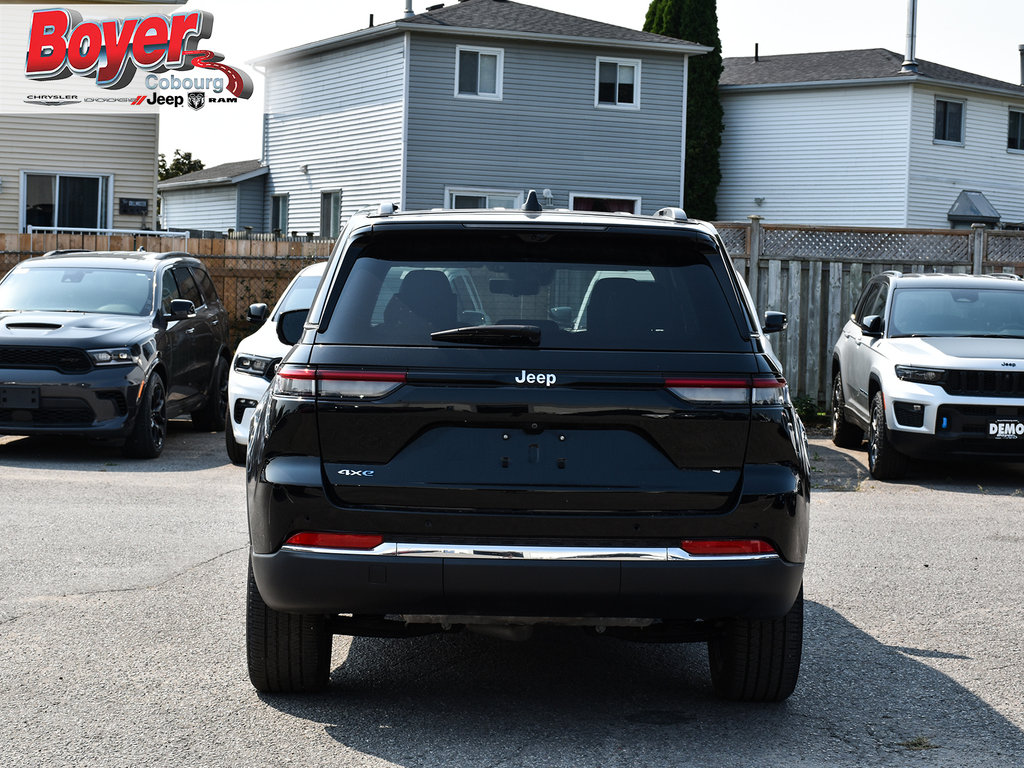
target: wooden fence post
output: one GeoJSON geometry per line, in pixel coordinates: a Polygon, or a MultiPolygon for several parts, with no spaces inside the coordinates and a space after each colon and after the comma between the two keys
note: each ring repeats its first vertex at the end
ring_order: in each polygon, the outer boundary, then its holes
{"type": "Polygon", "coordinates": [[[972,230],[971,245],[973,260],[973,274],[978,275],[983,274],[983,267],[985,244],[985,225],[980,223],[973,223],[971,226],[972,230]]]}
{"type": "Polygon", "coordinates": [[[751,221],[750,232],[748,262],[748,276],[747,281],[749,291],[756,305],[758,300],[759,260],[762,252],[763,234],[761,223],[763,217],[758,215],[751,215],[747,217],[751,221]]]}

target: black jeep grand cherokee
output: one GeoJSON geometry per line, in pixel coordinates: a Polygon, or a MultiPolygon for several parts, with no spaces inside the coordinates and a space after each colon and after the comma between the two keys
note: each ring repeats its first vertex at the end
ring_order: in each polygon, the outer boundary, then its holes
{"type": "MultiPolygon", "coordinates": [[[[787,698],[796,684],[802,644],[802,575],[808,532],[808,466],[804,435],[780,369],[715,229],[668,208],[653,217],[537,211],[532,194],[523,211],[449,211],[395,214],[391,206],[352,218],[334,253],[297,344],[285,359],[255,416],[246,471],[251,551],[247,614],[247,650],[251,681],[261,691],[314,691],[329,683],[332,634],[388,636],[494,625],[524,629],[543,623],[575,625],[633,638],[707,641],[714,690],[725,698],[771,702],[787,698]]],[[[775,313],[764,322],[767,330],[781,330],[785,318],[775,313]]]]}

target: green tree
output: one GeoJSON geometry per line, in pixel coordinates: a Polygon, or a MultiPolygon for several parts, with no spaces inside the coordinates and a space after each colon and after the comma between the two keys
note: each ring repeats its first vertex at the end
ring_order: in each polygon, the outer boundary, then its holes
{"type": "Polygon", "coordinates": [[[688,214],[695,218],[714,220],[717,214],[715,198],[720,181],[719,154],[723,125],[723,114],[718,91],[719,80],[723,69],[715,0],[651,0],[643,30],[712,47],[712,52],[689,58],[689,66],[684,193],[684,206],[688,214]]]}
{"type": "Polygon", "coordinates": [[[164,154],[160,152],[158,162],[158,177],[161,181],[190,173],[201,170],[205,167],[203,162],[198,159],[193,159],[191,152],[185,152],[176,148],[172,162],[168,165],[164,154]]]}

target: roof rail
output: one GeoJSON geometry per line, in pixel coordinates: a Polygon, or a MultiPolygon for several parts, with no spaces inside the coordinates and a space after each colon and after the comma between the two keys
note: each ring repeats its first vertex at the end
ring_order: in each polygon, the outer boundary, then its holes
{"type": "Polygon", "coordinates": [[[988,273],[986,276],[999,279],[1016,280],[1022,280],[1021,276],[1014,273],[988,273]]]}
{"type": "Polygon", "coordinates": [[[676,221],[689,221],[688,217],[684,209],[677,207],[666,207],[659,210],[654,214],[656,217],[660,217],[676,221]]]}
{"type": "Polygon", "coordinates": [[[57,257],[69,254],[82,253],[87,253],[92,252],[88,249],[82,249],[58,249],[49,251],[43,254],[41,258],[57,257]]]}
{"type": "Polygon", "coordinates": [[[885,270],[880,274],[887,275],[897,277],[903,276],[903,272],[899,270],[885,270]]]}

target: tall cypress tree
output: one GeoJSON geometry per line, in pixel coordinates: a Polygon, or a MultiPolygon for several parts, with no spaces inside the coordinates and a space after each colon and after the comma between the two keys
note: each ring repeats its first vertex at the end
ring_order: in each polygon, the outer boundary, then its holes
{"type": "Polygon", "coordinates": [[[719,154],[723,124],[723,112],[718,93],[718,85],[723,68],[717,18],[716,0],[651,0],[643,30],[713,47],[713,51],[689,58],[689,66],[684,193],[684,206],[689,216],[713,221],[717,213],[715,198],[720,181],[719,154]]]}

